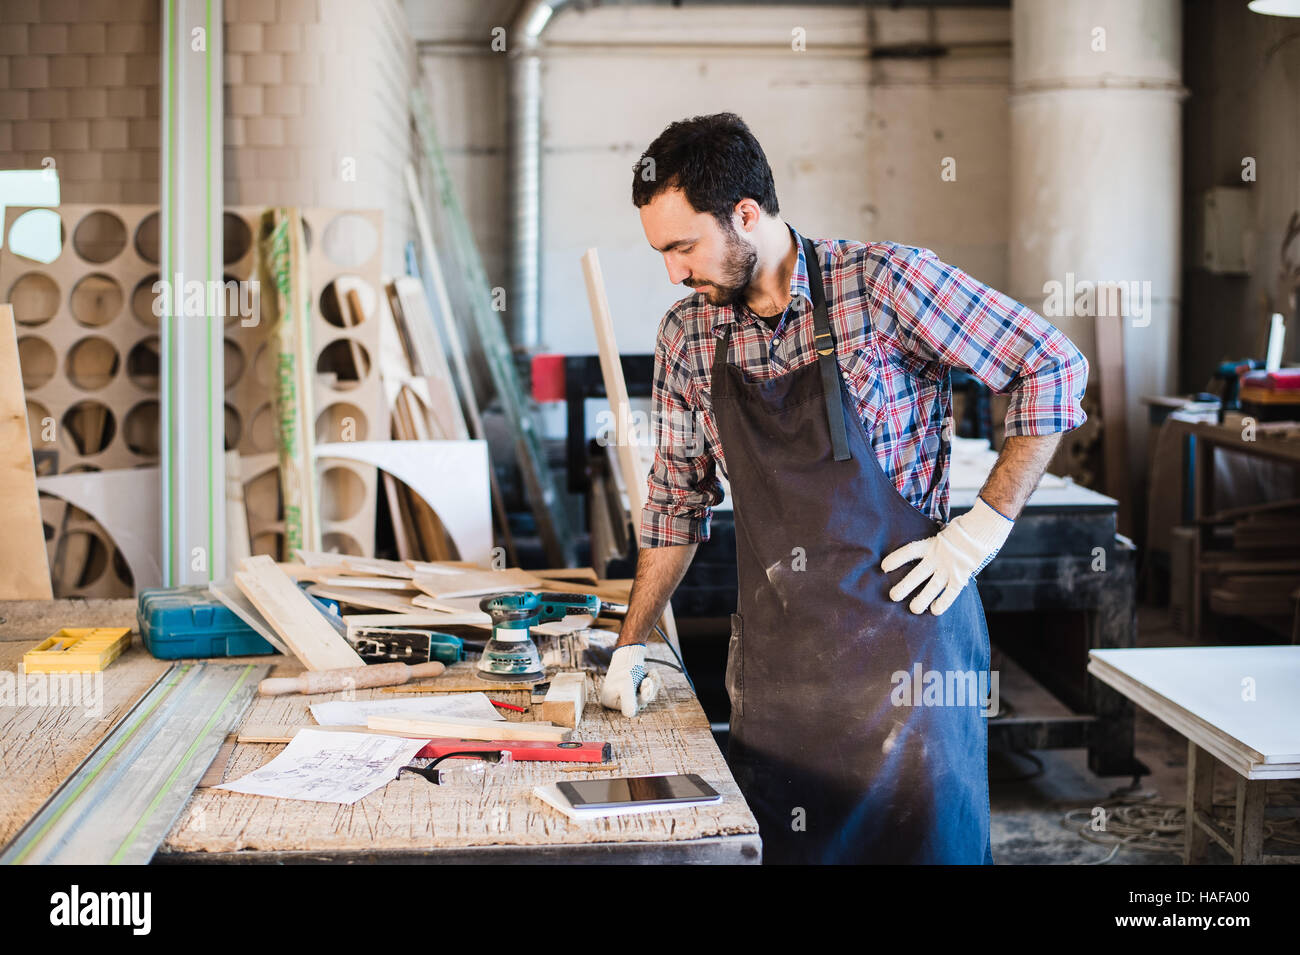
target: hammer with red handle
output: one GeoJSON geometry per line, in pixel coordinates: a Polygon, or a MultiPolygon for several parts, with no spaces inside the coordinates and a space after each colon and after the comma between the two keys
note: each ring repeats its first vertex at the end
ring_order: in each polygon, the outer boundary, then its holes
{"type": "Polygon", "coordinates": [[[299,676],[290,678],[270,678],[262,680],[259,685],[259,695],[270,696],[297,693],[313,694],[363,688],[387,686],[403,684],[412,679],[437,676],[444,672],[445,665],[437,660],[413,665],[397,662],[357,667],[305,672],[299,676]]]}

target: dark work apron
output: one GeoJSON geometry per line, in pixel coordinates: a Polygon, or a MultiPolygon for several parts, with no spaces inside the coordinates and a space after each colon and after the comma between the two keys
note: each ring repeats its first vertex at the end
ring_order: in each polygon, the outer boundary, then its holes
{"type": "Polygon", "coordinates": [[[901,496],[880,466],[837,367],[816,248],[803,239],[816,327],[817,361],[771,380],[752,382],[727,359],[733,324],[717,344],[712,369],[712,403],[733,496],[737,541],[738,600],[726,670],[732,709],[728,762],[760,826],[765,863],[990,863],[987,735],[980,694],[988,692],[989,644],[983,612],[973,581],[943,615],[915,614],[887,593],[915,564],[885,574],[879,567],[884,556],[907,543],[933,536],[941,528],[901,496]],[[973,699],[958,700],[975,681],[973,699]]]}

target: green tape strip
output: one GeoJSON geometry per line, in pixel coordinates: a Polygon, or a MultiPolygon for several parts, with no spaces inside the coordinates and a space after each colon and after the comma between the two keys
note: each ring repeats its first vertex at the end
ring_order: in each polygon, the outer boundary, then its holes
{"type": "MultiPolygon", "coordinates": [[[[212,0],[207,0],[205,27],[208,41],[205,47],[205,270],[207,281],[205,288],[213,289],[212,254],[213,223],[212,218],[212,132],[213,128],[212,93],[215,66],[211,48],[214,35],[212,17],[212,0]]],[[[216,539],[215,524],[216,457],[214,449],[214,425],[213,374],[215,358],[213,350],[214,329],[213,325],[214,315],[208,314],[205,331],[206,363],[205,402],[207,413],[207,436],[206,449],[208,468],[207,567],[209,581],[216,573],[214,556],[216,539]]],[[[224,472],[221,492],[224,498],[224,472]]]]}
{"type": "MultiPolygon", "coordinates": [[[[175,278],[175,198],[177,122],[175,40],[177,24],[176,0],[167,0],[167,27],[165,41],[165,64],[168,95],[167,149],[167,177],[166,266],[165,277],[170,282],[175,278]]],[[[168,493],[167,517],[168,523],[167,532],[163,536],[165,548],[164,565],[170,572],[169,585],[175,585],[179,579],[176,540],[177,510],[176,451],[177,444],[176,409],[176,316],[168,314],[163,320],[170,324],[167,353],[168,383],[166,418],[169,438],[166,465],[168,493]]]]}

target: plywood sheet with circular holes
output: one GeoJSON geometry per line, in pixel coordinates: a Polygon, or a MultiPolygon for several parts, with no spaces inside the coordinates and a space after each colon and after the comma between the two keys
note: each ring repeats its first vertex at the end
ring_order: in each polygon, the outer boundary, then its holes
{"type": "MultiPolygon", "coordinates": [[[[142,205],[66,205],[57,210],[62,226],[62,250],[52,262],[41,263],[12,254],[7,241],[0,250],[0,295],[15,305],[32,440],[43,474],[127,468],[156,463],[158,454],[160,335],[154,284],[159,278],[159,220],[157,207],[142,205]]],[[[382,220],[379,211],[303,210],[310,282],[312,367],[317,370],[313,399],[317,442],[387,437],[390,431],[378,370],[378,308],[384,307],[380,266],[382,220]],[[361,320],[354,323],[350,306],[360,304],[361,320]]],[[[226,444],[246,456],[277,451],[277,422],[272,408],[276,358],[270,323],[256,310],[247,318],[239,310],[259,304],[239,282],[258,275],[257,237],[263,208],[230,208],[223,217],[224,280],[230,283],[224,332],[226,444]]],[[[374,469],[337,461],[318,466],[325,538],[350,553],[371,554],[378,482],[374,469]]],[[[56,585],[56,595],[129,596],[129,578],[113,571],[122,560],[101,527],[85,514],[69,521],[67,504],[43,497],[43,513],[50,511],[50,558],[96,560],[101,540],[107,553],[106,570],[56,585]],[[61,542],[78,531],[70,545],[61,542]]],[[[250,506],[250,532],[255,552],[270,553],[284,538],[276,485],[271,500],[250,506]]],[[[246,492],[256,498],[269,486],[245,474],[246,492]]],[[[6,236],[15,221],[31,209],[10,208],[5,211],[6,236]]]]}
{"type": "MultiPolygon", "coordinates": [[[[130,298],[139,280],[157,268],[139,256],[133,240],[141,222],[153,211],[149,206],[67,205],[41,214],[58,217],[62,236],[58,255],[47,264],[15,255],[8,240],[0,252],[0,296],[13,299],[19,323],[20,351],[33,445],[42,475],[129,468],[156,463],[157,435],[133,447],[140,417],[131,411],[151,396],[128,371],[130,351],[151,332],[133,317],[130,298]]],[[[48,532],[48,548],[56,596],[130,596],[131,575],[110,537],[93,517],[51,497],[41,498],[48,532]]],[[[5,210],[5,238],[20,218],[36,210],[12,207],[5,210]]]]}

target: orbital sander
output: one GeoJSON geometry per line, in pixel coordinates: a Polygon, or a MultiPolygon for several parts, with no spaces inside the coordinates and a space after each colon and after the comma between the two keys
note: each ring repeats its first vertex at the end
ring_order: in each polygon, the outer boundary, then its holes
{"type": "Polygon", "coordinates": [[[523,591],[503,593],[486,597],[479,602],[480,609],[490,615],[492,622],[492,635],[485,647],[478,664],[478,678],[498,682],[536,682],[543,679],[544,671],[538,649],[532,635],[531,628],[540,623],[560,620],[571,615],[590,615],[593,619],[600,615],[625,615],[627,610],[626,605],[604,602],[595,594],[536,592],[523,591]]]}

